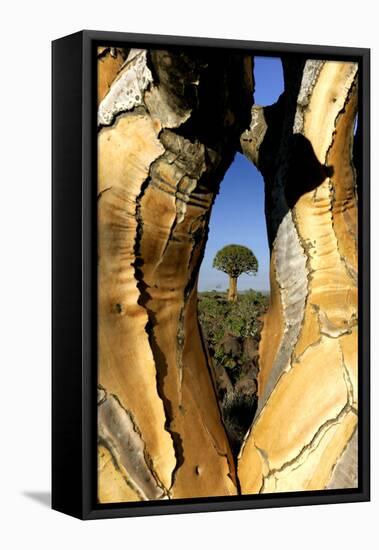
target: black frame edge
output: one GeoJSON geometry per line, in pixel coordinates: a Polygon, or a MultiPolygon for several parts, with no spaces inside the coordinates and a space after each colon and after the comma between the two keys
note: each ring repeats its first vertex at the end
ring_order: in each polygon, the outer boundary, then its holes
{"type": "Polygon", "coordinates": [[[358,277],[359,283],[358,287],[359,293],[359,316],[360,320],[359,333],[360,388],[358,388],[359,394],[359,428],[358,441],[362,491],[368,502],[371,498],[371,404],[370,345],[370,301],[371,297],[370,266],[370,246],[371,242],[370,231],[370,130],[371,111],[370,76],[371,51],[367,49],[362,52],[360,88],[359,92],[361,105],[362,121],[362,141],[361,150],[362,158],[361,191],[359,195],[359,228],[361,232],[359,236],[359,270],[358,277]]]}
{"type": "Polygon", "coordinates": [[[269,42],[222,38],[215,38],[169,35],[160,35],[111,31],[87,30],[83,30],[84,37],[90,41],[113,43],[119,42],[140,43],[151,45],[177,46],[182,47],[188,46],[222,48],[274,52],[280,51],[283,54],[300,53],[314,54],[318,56],[330,56],[335,57],[340,55],[344,57],[360,57],[371,50],[367,48],[338,46],[274,42],[269,42]]]}
{"type": "Polygon", "coordinates": [[[82,41],[83,33],[79,32],[52,43],[52,508],[79,518],[83,517],[82,494],[82,308],[82,157],[81,147],[83,90],[82,85],[82,41]]]}

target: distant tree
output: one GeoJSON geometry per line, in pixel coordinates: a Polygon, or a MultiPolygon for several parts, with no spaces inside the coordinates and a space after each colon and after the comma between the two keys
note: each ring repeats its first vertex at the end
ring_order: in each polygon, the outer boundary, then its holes
{"type": "Polygon", "coordinates": [[[225,273],[229,276],[229,282],[228,301],[237,302],[237,278],[243,273],[254,275],[258,272],[258,262],[253,252],[248,248],[241,245],[232,244],[224,247],[218,251],[213,261],[213,267],[225,273]]]}

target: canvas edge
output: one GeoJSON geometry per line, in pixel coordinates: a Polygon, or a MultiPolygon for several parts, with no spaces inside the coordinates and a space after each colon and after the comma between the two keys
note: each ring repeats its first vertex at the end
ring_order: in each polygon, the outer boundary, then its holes
{"type": "MultiPolygon", "coordinates": [[[[80,197],[82,227],[80,234],[72,230],[71,239],[80,241],[82,249],[80,274],[76,262],[71,262],[67,267],[76,286],[80,276],[81,290],[81,338],[79,342],[77,332],[73,336],[76,348],[81,350],[81,361],[69,366],[70,380],[65,382],[65,389],[75,390],[74,408],[77,412],[77,423],[80,427],[80,443],[75,429],[75,466],[61,473],[62,458],[58,459],[59,449],[63,452],[65,446],[58,442],[56,432],[53,456],[53,508],[82,519],[91,519],[231,510],[370,501],[370,317],[370,271],[369,248],[370,242],[369,199],[370,177],[369,169],[370,155],[370,50],[365,48],[289,44],[219,39],[121,33],[85,30],[53,42],[53,48],[65,48],[66,40],[81,40],[80,52],[82,67],[81,75],[74,77],[81,79],[81,96],[72,114],[74,128],[81,126],[81,157],[75,167],[76,192],[80,197]],[[360,378],[359,459],[359,489],[353,490],[321,491],[240,497],[230,497],[226,499],[189,499],[181,501],[102,505],[96,503],[96,477],[97,465],[96,442],[96,414],[95,391],[97,374],[96,295],[97,280],[96,269],[96,194],[92,191],[96,184],[96,137],[95,108],[96,100],[94,47],[105,42],[110,45],[117,43],[182,46],[215,47],[249,50],[270,55],[291,54],[334,59],[358,59],[361,69],[361,107],[363,126],[362,162],[363,166],[360,223],[360,306],[362,310],[360,321],[360,352],[361,374],[360,378]],[[64,489],[66,495],[68,485],[76,503],[66,498],[63,506],[60,492],[64,489]],[[79,489],[70,477],[74,471],[74,479],[80,479],[79,489]]],[[[63,398],[57,399],[57,377],[62,378],[62,370],[66,362],[62,356],[53,366],[53,409],[53,431],[61,431],[75,415],[67,415],[63,398]]],[[[63,140],[54,129],[59,113],[53,90],[53,139],[56,149],[60,147],[75,148],[69,131],[63,140]]],[[[71,290],[66,277],[55,273],[55,287],[63,284],[68,296],[71,290]]],[[[58,314],[53,298],[53,328],[58,314]]],[[[53,190],[59,178],[53,167],[53,190]]],[[[53,348],[60,337],[53,329],[53,348]]],[[[61,74],[55,83],[65,84],[61,74]]],[[[55,248],[61,245],[55,236],[55,248]]],[[[78,203],[73,206],[77,214],[78,203]]]]}

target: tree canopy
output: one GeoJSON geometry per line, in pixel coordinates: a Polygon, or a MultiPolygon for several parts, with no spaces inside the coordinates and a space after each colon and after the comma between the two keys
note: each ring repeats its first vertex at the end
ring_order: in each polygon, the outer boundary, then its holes
{"type": "Polygon", "coordinates": [[[258,261],[253,252],[249,248],[242,245],[231,244],[224,247],[218,251],[213,261],[213,267],[224,272],[233,278],[238,278],[243,273],[245,273],[253,275],[257,273],[258,269],[258,261]]]}

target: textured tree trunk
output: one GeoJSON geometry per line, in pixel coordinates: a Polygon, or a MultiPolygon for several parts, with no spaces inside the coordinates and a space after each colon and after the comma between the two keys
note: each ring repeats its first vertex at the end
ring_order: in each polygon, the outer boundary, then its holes
{"type": "Polygon", "coordinates": [[[229,284],[228,297],[228,301],[235,302],[237,301],[237,278],[229,276],[229,284]]]}
{"type": "Polygon", "coordinates": [[[242,148],[263,173],[266,184],[266,214],[271,253],[271,299],[261,339],[258,412],[239,457],[238,477],[218,408],[207,355],[197,321],[197,278],[204,250],[212,205],[221,181],[236,152],[241,132],[249,126],[252,91],[250,59],[236,54],[152,51],[100,48],[99,53],[98,223],[99,227],[99,376],[98,409],[99,455],[98,497],[101,502],[230,495],[235,494],[355,486],[357,434],[357,311],[356,184],[351,152],[357,99],[355,63],[311,61],[285,63],[285,92],[276,105],[264,109],[253,106],[251,127],[242,135],[242,148]]]}
{"type": "Polygon", "coordinates": [[[207,236],[210,211],[221,180],[235,154],[241,132],[250,124],[251,60],[237,54],[178,52],[131,50],[125,63],[115,67],[125,53],[100,50],[101,72],[99,79],[98,198],[99,234],[99,384],[98,413],[99,457],[98,497],[101,502],[230,495],[238,493],[235,466],[220,415],[197,317],[197,278],[207,236]]]}
{"type": "Polygon", "coordinates": [[[329,487],[355,487],[357,483],[357,352],[358,348],[357,319],[357,204],[355,171],[352,162],[353,131],[357,105],[357,65],[353,63],[313,61],[297,62],[292,59],[284,62],[285,92],[276,104],[267,108],[253,107],[251,128],[242,135],[241,143],[244,151],[263,173],[266,186],[266,214],[271,253],[271,296],[259,348],[260,363],[258,411],[239,458],[238,475],[243,493],[323,489],[329,487]]]}

